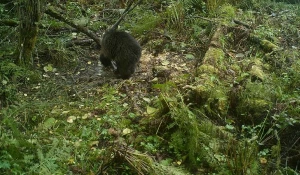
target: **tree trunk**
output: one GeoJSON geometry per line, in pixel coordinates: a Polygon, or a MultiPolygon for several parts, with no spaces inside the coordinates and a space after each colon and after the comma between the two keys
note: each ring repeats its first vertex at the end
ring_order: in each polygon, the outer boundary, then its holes
{"type": "Polygon", "coordinates": [[[35,45],[37,37],[38,31],[38,23],[41,17],[41,0],[19,0],[19,9],[18,7],[19,13],[20,22],[19,25],[19,40],[17,48],[15,54],[16,58],[16,63],[20,65],[25,66],[32,67],[33,63],[32,55],[35,45]]]}

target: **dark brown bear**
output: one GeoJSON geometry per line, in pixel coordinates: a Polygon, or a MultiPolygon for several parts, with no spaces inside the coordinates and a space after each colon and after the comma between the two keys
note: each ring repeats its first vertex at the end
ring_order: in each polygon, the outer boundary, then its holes
{"type": "Polygon", "coordinates": [[[141,55],[141,48],[139,44],[131,35],[127,33],[122,31],[118,31],[112,28],[113,29],[111,29],[104,33],[101,43],[101,51],[100,60],[102,64],[106,67],[110,66],[114,68],[115,68],[115,72],[117,76],[123,78],[121,79],[126,79],[130,78],[135,71],[137,65],[140,59],[141,55]],[[115,65],[113,65],[114,63],[115,61],[115,65]]]}

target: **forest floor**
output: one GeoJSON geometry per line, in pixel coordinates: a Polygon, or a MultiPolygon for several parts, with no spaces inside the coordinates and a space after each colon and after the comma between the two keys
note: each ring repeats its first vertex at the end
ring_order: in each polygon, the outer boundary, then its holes
{"type": "Polygon", "coordinates": [[[79,62],[74,70],[65,72],[59,72],[59,76],[55,76],[59,79],[63,79],[71,84],[76,90],[77,95],[82,93],[86,93],[91,90],[97,89],[105,84],[114,85],[117,87],[126,86],[126,91],[133,97],[132,102],[136,103],[137,102],[143,100],[142,98],[159,95],[159,91],[153,90],[152,85],[155,83],[165,83],[168,81],[175,81],[181,76],[191,76],[195,73],[196,67],[196,61],[186,59],[184,54],[172,52],[167,52],[161,53],[155,56],[145,49],[144,49],[140,60],[135,72],[131,78],[127,80],[118,79],[114,74],[112,68],[105,68],[100,62],[99,57],[100,53],[99,50],[92,50],[84,57],[79,58],[79,62]]]}
{"type": "MultiPolygon", "coordinates": [[[[84,40],[88,37],[71,29],[65,30],[65,24],[61,22],[62,31],[41,29],[36,49],[34,66],[36,70],[27,70],[15,64],[8,58],[0,56],[1,98],[8,105],[0,110],[0,169],[6,174],[116,174],[153,174],[157,175],[198,174],[295,174],[299,173],[300,141],[300,98],[299,94],[300,75],[299,10],[296,6],[273,3],[251,4],[249,9],[228,4],[218,7],[204,18],[198,16],[203,10],[191,2],[170,0],[151,4],[143,4],[127,18],[136,20],[122,23],[122,30],[129,30],[139,41],[143,47],[142,56],[136,71],[129,80],[117,79],[111,68],[104,68],[99,61],[100,50],[91,46],[81,46],[65,47],[66,43],[77,37],[84,40]],[[239,19],[240,23],[233,23],[233,18],[239,19]]],[[[93,10],[89,16],[90,28],[98,29],[108,25],[120,15],[114,10],[102,9],[114,4],[108,1],[84,5],[79,2],[68,3],[70,18],[81,19],[82,12],[77,10],[84,7],[89,10],[93,10]],[[99,9],[103,10],[103,16],[99,15],[99,9]]],[[[44,22],[53,28],[58,21],[45,15],[44,22]]],[[[11,41],[17,40],[15,36],[9,35],[11,41]]],[[[3,33],[10,31],[4,27],[3,33]]],[[[8,42],[9,47],[15,44],[8,42]]]]}

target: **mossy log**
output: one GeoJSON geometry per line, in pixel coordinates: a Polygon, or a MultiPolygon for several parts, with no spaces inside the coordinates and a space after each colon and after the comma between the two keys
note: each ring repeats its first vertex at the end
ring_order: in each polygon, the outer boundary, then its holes
{"type": "Polygon", "coordinates": [[[210,44],[208,49],[204,57],[201,65],[197,69],[197,76],[199,79],[198,85],[190,88],[193,95],[194,103],[198,104],[202,106],[207,106],[207,109],[211,114],[216,115],[214,114],[220,115],[225,114],[227,109],[226,106],[228,106],[228,100],[226,96],[227,89],[223,88],[219,80],[227,70],[226,69],[225,62],[224,57],[225,59],[225,54],[221,47],[222,47],[221,40],[223,37],[223,29],[220,25],[215,31],[214,35],[212,36],[210,44]]]}
{"type": "Polygon", "coordinates": [[[259,44],[264,50],[269,52],[277,50],[279,47],[273,43],[265,39],[261,39],[258,37],[252,34],[250,34],[250,40],[254,42],[259,44]]]}

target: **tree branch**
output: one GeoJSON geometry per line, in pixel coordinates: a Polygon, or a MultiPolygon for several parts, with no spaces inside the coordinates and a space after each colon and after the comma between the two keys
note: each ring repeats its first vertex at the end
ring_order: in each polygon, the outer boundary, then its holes
{"type": "Polygon", "coordinates": [[[54,18],[67,24],[76,29],[80,32],[84,33],[85,34],[95,41],[100,48],[101,46],[101,41],[97,35],[91,31],[84,27],[77,25],[71,21],[68,20],[63,17],[52,9],[50,8],[48,8],[45,12],[45,13],[54,18]]]}
{"type": "Polygon", "coordinates": [[[142,0],[139,0],[131,9],[130,7],[132,6],[133,2],[132,0],[128,5],[119,19],[111,28],[112,30],[116,30],[119,24],[129,12],[131,12],[136,6],[142,2],[142,0]]]}

